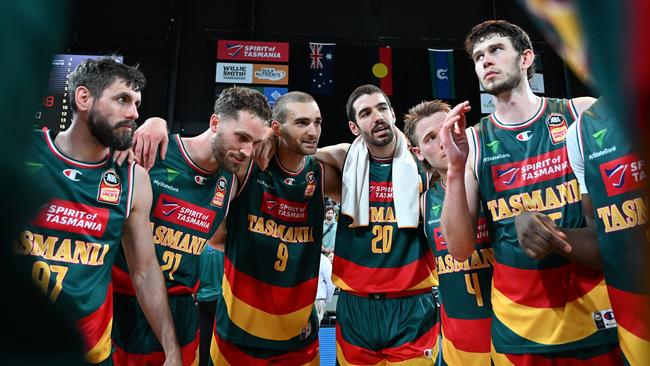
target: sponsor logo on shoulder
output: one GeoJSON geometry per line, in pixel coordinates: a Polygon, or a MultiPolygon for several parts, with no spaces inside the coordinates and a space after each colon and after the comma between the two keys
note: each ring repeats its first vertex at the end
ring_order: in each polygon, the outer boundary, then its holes
{"type": "MultiPolygon", "coordinates": [[[[617,147],[614,145],[592,153],[588,155],[588,160],[592,160],[617,151],[617,147]]],[[[607,131],[606,128],[595,132],[592,136],[599,148],[602,148],[607,131]]]]}
{"type": "Polygon", "coordinates": [[[165,182],[160,181],[156,179],[154,179],[153,178],[152,183],[159,187],[161,187],[174,192],[179,192],[179,189],[176,187],[165,182]]]}
{"type": "Polygon", "coordinates": [[[523,187],[529,185],[554,179],[561,177],[572,172],[571,168],[568,162],[566,149],[564,147],[523,160],[516,162],[506,163],[492,166],[491,168],[494,185],[497,192],[523,187]]]}
{"type": "Polygon", "coordinates": [[[484,162],[483,163],[491,161],[499,160],[505,158],[510,158],[511,155],[507,153],[498,153],[501,142],[499,140],[495,140],[486,144],[490,151],[492,152],[493,156],[484,156],[482,160],[484,162]]]}
{"type": "Polygon", "coordinates": [[[304,194],[304,197],[312,197],[315,191],[316,185],[315,176],[313,171],[309,171],[306,175],[306,179],[307,183],[304,194]]]}
{"type": "Polygon", "coordinates": [[[642,188],[646,178],[645,171],[645,162],[636,154],[630,154],[602,164],[601,163],[599,168],[608,196],[613,196],[632,191],[637,190],[642,188]]]}
{"type": "Polygon", "coordinates": [[[97,201],[102,202],[115,205],[119,204],[122,191],[121,182],[119,175],[112,168],[105,171],[102,175],[98,191],[97,201]]]}
{"type": "Polygon", "coordinates": [[[556,113],[551,113],[546,119],[546,124],[551,140],[552,144],[556,145],[565,141],[567,135],[568,129],[568,124],[564,115],[556,113]]]}
{"type": "Polygon", "coordinates": [[[79,171],[74,169],[67,169],[63,170],[64,177],[65,176],[72,181],[78,182],[83,174],[79,171]]]}

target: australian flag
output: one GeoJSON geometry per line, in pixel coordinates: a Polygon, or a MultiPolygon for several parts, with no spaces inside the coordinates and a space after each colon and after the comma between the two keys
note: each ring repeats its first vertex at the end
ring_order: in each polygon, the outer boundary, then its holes
{"type": "Polygon", "coordinates": [[[335,44],[331,43],[309,43],[309,61],[311,73],[311,94],[326,95],[334,93],[334,73],[335,51],[335,44]]]}

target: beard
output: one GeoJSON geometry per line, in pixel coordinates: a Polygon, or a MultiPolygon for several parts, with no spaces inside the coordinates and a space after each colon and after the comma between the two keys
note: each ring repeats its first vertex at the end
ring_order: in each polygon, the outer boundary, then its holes
{"type": "Polygon", "coordinates": [[[115,125],[111,126],[110,122],[96,110],[93,108],[90,112],[88,118],[88,126],[91,134],[101,145],[117,150],[125,150],[131,147],[133,132],[137,126],[135,122],[130,120],[124,120],[116,123],[115,125]],[[119,132],[118,129],[122,127],[131,127],[131,132],[119,132]]]}
{"type": "Polygon", "coordinates": [[[368,144],[379,147],[383,147],[389,144],[394,140],[395,134],[393,130],[390,125],[386,124],[388,128],[387,130],[386,136],[382,137],[375,137],[374,134],[380,128],[384,127],[383,123],[382,125],[376,126],[369,132],[361,132],[363,140],[368,144]]]}
{"type": "Polygon", "coordinates": [[[483,89],[488,93],[495,96],[500,94],[514,89],[520,84],[521,80],[521,74],[514,74],[505,80],[487,85],[483,84],[483,89]]]}
{"type": "MultiPolygon", "coordinates": [[[[211,149],[213,156],[217,162],[220,167],[231,173],[235,173],[240,168],[241,164],[235,162],[228,158],[228,152],[232,145],[227,143],[222,139],[221,135],[221,131],[218,131],[213,137],[211,141],[211,149]]],[[[246,158],[243,153],[237,153],[234,157],[243,160],[246,158]]]]}

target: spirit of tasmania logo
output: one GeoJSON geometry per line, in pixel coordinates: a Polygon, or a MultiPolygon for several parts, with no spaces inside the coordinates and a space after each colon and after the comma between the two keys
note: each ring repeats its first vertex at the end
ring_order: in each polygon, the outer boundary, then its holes
{"type": "Polygon", "coordinates": [[[630,154],[600,165],[600,171],[608,196],[613,196],[635,190],[641,189],[646,177],[645,172],[645,165],[644,160],[640,159],[637,154],[630,154]]]}
{"type": "Polygon", "coordinates": [[[155,206],[153,216],[158,219],[190,229],[205,233],[209,232],[216,215],[214,211],[207,209],[163,193],[159,196],[155,206]]]}
{"type": "MultiPolygon", "coordinates": [[[[478,220],[477,226],[476,239],[476,244],[489,243],[489,235],[487,226],[487,222],[484,216],[482,214],[478,220]]],[[[447,244],[444,239],[440,227],[436,227],[433,231],[434,240],[437,251],[448,251],[447,244]]]]}
{"type": "Polygon", "coordinates": [[[92,236],[98,238],[102,237],[106,229],[110,213],[109,209],[90,206],[75,202],[58,199],[53,199],[42,207],[38,214],[31,223],[36,226],[73,233],[92,236]]]}
{"type": "Polygon", "coordinates": [[[275,196],[267,192],[264,192],[261,207],[261,211],[266,214],[267,214],[276,219],[288,222],[307,222],[307,202],[298,202],[286,200],[275,196]]]}
{"type": "Polygon", "coordinates": [[[558,178],[563,176],[572,172],[571,168],[568,162],[566,148],[563,147],[558,149],[526,159],[520,161],[501,164],[492,166],[491,168],[494,185],[497,192],[518,188],[558,178]]]}
{"type": "Polygon", "coordinates": [[[393,189],[392,182],[379,182],[371,181],[369,189],[369,202],[393,202],[393,189]]]}

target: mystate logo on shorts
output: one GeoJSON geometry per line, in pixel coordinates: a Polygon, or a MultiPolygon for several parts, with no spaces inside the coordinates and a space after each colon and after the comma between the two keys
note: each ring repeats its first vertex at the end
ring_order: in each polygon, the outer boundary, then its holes
{"type": "Polygon", "coordinates": [[[601,174],[608,196],[613,196],[632,191],[641,189],[646,178],[645,171],[645,162],[636,154],[629,154],[617,159],[601,164],[600,169],[601,174]]]}
{"type": "Polygon", "coordinates": [[[205,233],[209,232],[216,215],[215,212],[163,193],[159,196],[155,206],[153,216],[158,219],[205,233]]]}
{"type": "Polygon", "coordinates": [[[558,149],[526,159],[516,162],[507,163],[496,165],[492,167],[492,176],[496,192],[500,192],[554,179],[561,177],[572,172],[571,168],[568,162],[566,148],[563,147],[558,149]]]}
{"type": "Polygon", "coordinates": [[[267,192],[264,192],[262,200],[261,210],[262,212],[271,216],[276,219],[291,222],[307,222],[307,202],[297,202],[283,199],[275,196],[267,192]]]}
{"type": "Polygon", "coordinates": [[[37,216],[32,220],[31,224],[35,226],[56,230],[91,236],[99,238],[103,236],[108,222],[110,212],[109,209],[90,206],[75,202],[58,199],[54,199],[43,206],[37,216]]]}

